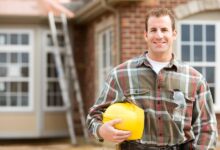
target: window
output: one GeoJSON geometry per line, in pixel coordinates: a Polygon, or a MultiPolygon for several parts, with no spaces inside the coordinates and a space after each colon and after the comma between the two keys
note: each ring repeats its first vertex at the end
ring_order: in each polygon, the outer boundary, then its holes
{"type": "MultiPolygon", "coordinates": [[[[57,71],[55,62],[55,58],[53,53],[54,49],[53,44],[51,37],[51,33],[47,32],[44,38],[46,39],[45,42],[45,56],[46,74],[45,72],[46,79],[46,83],[45,81],[46,87],[46,93],[45,97],[46,97],[45,105],[45,109],[48,110],[54,111],[55,110],[63,110],[64,106],[62,95],[59,83],[57,71]]],[[[61,59],[64,64],[64,38],[62,34],[60,32],[58,35],[58,42],[59,48],[61,51],[61,59]]]]}
{"type": "Polygon", "coordinates": [[[99,49],[98,51],[99,55],[98,59],[99,58],[98,62],[99,66],[99,90],[100,92],[103,86],[104,81],[109,72],[112,68],[112,28],[107,28],[98,34],[98,43],[99,49]]]}
{"type": "Polygon", "coordinates": [[[32,93],[31,88],[31,82],[32,72],[31,68],[32,62],[31,55],[33,47],[32,40],[32,31],[23,30],[25,31],[17,30],[9,30],[5,29],[0,31],[0,107],[2,111],[17,111],[17,110],[21,111],[30,110],[32,101],[31,96],[32,93]]]}
{"type": "Polygon", "coordinates": [[[58,107],[63,106],[63,100],[62,98],[60,86],[58,81],[58,77],[56,69],[54,54],[52,52],[48,52],[47,55],[47,106],[50,107],[58,107]]]}
{"type": "Polygon", "coordinates": [[[207,81],[209,85],[213,98],[214,103],[220,106],[220,100],[218,103],[217,99],[220,95],[218,95],[217,91],[217,87],[219,87],[219,82],[217,79],[216,81],[219,68],[218,64],[219,60],[216,58],[219,58],[218,47],[220,46],[218,41],[220,40],[218,36],[216,36],[220,34],[219,31],[219,26],[220,25],[215,22],[186,22],[186,21],[180,23],[180,29],[181,35],[179,47],[180,53],[180,57],[182,61],[186,62],[203,74],[207,81]]]}

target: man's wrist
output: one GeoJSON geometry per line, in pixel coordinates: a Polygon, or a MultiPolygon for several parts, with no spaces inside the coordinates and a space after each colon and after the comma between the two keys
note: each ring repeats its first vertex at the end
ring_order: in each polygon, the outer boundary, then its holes
{"type": "Polygon", "coordinates": [[[98,124],[95,131],[95,135],[96,139],[100,142],[103,142],[104,140],[100,135],[99,130],[102,125],[101,123],[99,124],[98,124]]]}

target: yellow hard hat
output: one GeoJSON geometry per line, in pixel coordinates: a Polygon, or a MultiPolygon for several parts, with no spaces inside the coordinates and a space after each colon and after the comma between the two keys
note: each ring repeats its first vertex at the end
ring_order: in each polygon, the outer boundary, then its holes
{"type": "Polygon", "coordinates": [[[103,123],[107,122],[114,119],[122,119],[122,122],[119,123],[114,126],[117,129],[131,131],[131,136],[127,139],[130,140],[134,140],[141,139],[143,133],[144,127],[144,110],[140,108],[136,105],[132,103],[126,102],[122,103],[115,103],[109,106],[103,114],[103,123]]]}

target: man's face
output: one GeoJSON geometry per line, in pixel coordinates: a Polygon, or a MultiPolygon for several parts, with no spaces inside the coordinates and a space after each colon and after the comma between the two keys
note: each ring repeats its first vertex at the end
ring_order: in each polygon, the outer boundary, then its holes
{"type": "Polygon", "coordinates": [[[165,55],[167,55],[167,57],[170,57],[172,52],[172,48],[173,42],[176,38],[176,31],[173,31],[172,29],[172,25],[171,20],[169,16],[165,16],[157,17],[153,16],[149,18],[148,23],[148,30],[145,34],[145,40],[147,41],[149,54],[156,56],[165,55]]]}

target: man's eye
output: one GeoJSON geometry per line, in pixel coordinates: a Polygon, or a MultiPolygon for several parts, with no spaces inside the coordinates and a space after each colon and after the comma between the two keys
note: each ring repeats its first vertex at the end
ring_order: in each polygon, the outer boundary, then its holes
{"type": "Polygon", "coordinates": [[[167,30],[169,29],[163,29],[160,31],[165,32],[169,31],[167,30]]]}
{"type": "Polygon", "coordinates": [[[151,32],[156,32],[156,30],[154,29],[152,29],[151,32]]]}

